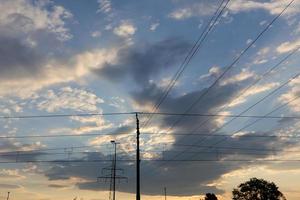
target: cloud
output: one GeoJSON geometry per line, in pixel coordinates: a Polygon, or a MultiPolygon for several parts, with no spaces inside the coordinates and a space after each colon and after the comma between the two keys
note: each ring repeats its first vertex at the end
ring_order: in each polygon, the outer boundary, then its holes
{"type": "Polygon", "coordinates": [[[65,88],[61,88],[57,94],[52,90],[48,90],[42,97],[37,106],[39,110],[45,110],[48,112],[54,112],[60,110],[65,110],[84,111],[97,112],[102,111],[96,106],[99,104],[104,103],[104,100],[98,97],[93,93],[80,89],[68,87],[63,87],[65,88]]]}
{"type": "MultiPolygon", "coordinates": [[[[54,58],[49,58],[42,60],[43,62],[36,64],[36,68],[31,65],[26,66],[26,62],[25,65],[14,67],[19,68],[25,72],[19,75],[19,72],[13,67],[3,66],[5,72],[10,79],[0,77],[0,96],[17,96],[23,98],[30,98],[37,91],[45,87],[56,84],[61,83],[65,83],[77,80],[83,80],[85,76],[89,75],[91,71],[97,68],[101,68],[102,65],[113,62],[118,51],[115,47],[110,49],[94,49],[87,51],[82,52],[74,55],[69,58],[60,59],[54,58]]],[[[7,52],[7,54],[14,55],[16,58],[20,57],[14,53],[19,51],[13,51],[11,52],[7,52]]],[[[19,61],[15,61],[11,63],[22,63],[19,61]]],[[[34,63],[38,61],[29,61],[34,63]]],[[[31,59],[35,59],[32,56],[31,59]]]]}
{"type": "MultiPolygon", "coordinates": [[[[251,165],[247,162],[226,162],[225,159],[247,159],[252,160],[265,159],[278,154],[280,152],[267,151],[262,154],[240,149],[238,148],[252,148],[258,146],[263,149],[270,149],[277,148],[283,151],[298,144],[298,141],[288,140],[283,140],[279,138],[270,139],[246,137],[252,134],[268,135],[281,131],[275,128],[267,132],[245,130],[243,134],[235,137],[228,137],[216,147],[211,147],[222,138],[218,137],[185,136],[179,135],[165,136],[149,134],[158,130],[166,132],[170,126],[174,126],[169,132],[185,133],[197,127],[196,133],[211,133],[224,123],[225,118],[189,117],[181,119],[180,123],[174,124],[179,116],[161,116],[158,120],[152,121],[149,126],[143,128],[143,133],[149,133],[142,136],[141,145],[147,153],[142,156],[159,158],[171,159],[186,148],[179,144],[192,144],[198,141],[200,147],[188,148],[186,153],[179,155],[175,159],[195,159],[212,160],[219,159],[219,161],[203,162],[192,162],[188,164],[184,162],[167,162],[163,163],[147,161],[142,161],[142,173],[143,177],[142,190],[143,194],[157,195],[161,193],[161,185],[156,185],[158,181],[171,188],[180,188],[181,190],[170,190],[169,195],[183,196],[188,195],[197,195],[201,192],[214,192],[219,194],[223,192],[217,186],[208,184],[218,179],[224,174],[251,165]],[[163,157],[159,157],[162,153],[150,151],[166,150],[163,157]],[[204,126],[198,127],[205,120],[207,120],[204,126]],[[236,147],[236,149],[226,149],[226,147],[236,147]],[[204,170],[207,173],[196,173],[204,170]]],[[[134,46],[118,51],[115,62],[103,66],[95,71],[99,76],[104,77],[113,82],[123,83],[131,79],[133,88],[130,94],[133,102],[145,110],[150,105],[154,105],[158,97],[164,94],[164,89],[159,85],[160,79],[168,69],[178,65],[190,45],[177,39],[169,39],[140,47],[134,46]]],[[[214,113],[225,105],[234,101],[237,95],[246,88],[249,82],[257,79],[256,75],[252,71],[242,70],[238,75],[234,74],[226,77],[226,85],[221,81],[212,88],[199,103],[193,107],[192,113],[214,113]]],[[[89,190],[106,190],[108,185],[95,183],[95,174],[99,174],[99,167],[109,166],[109,161],[101,166],[96,162],[84,168],[79,164],[73,165],[65,164],[52,166],[45,175],[51,180],[67,179],[73,177],[83,180],[76,184],[80,189],[89,190]]],[[[207,90],[200,82],[196,90],[183,94],[174,93],[168,96],[156,112],[174,112],[181,113],[207,90]]],[[[122,125],[115,130],[116,135],[112,136],[98,137],[90,141],[91,144],[101,144],[115,138],[121,141],[119,154],[124,158],[134,159],[134,143],[132,137],[116,134],[120,132],[134,132],[134,122],[131,121],[122,125]]],[[[127,177],[135,177],[135,171],[132,167],[134,163],[119,162],[118,167],[125,169],[127,177]]],[[[247,94],[247,98],[274,87],[274,83],[267,85],[260,85],[247,94]]],[[[134,181],[129,180],[129,184],[123,185],[117,189],[123,192],[134,192],[134,181]]],[[[107,159],[109,155],[87,153],[82,159],[107,159]]],[[[210,75],[215,76],[223,70],[216,67],[210,70],[210,75]]]]}
{"type": "Polygon", "coordinates": [[[251,87],[249,90],[248,88],[246,92],[242,91],[241,90],[241,95],[238,96],[240,97],[235,99],[227,106],[232,107],[233,107],[241,104],[246,102],[249,98],[256,95],[257,94],[265,92],[272,89],[273,88],[279,85],[279,83],[273,82],[272,83],[268,83],[251,87]]]}
{"type": "Polygon", "coordinates": [[[120,26],[118,26],[113,29],[113,33],[118,36],[123,38],[127,38],[130,37],[135,34],[135,33],[137,29],[134,25],[134,24],[128,21],[124,20],[118,25],[120,26]]]}
{"type": "Polygon", "coordinates": [[[199,77],[199,78],[200,81],[205,80],[203,81],[210,79],[212,77],[216,78],[220,75],[221,71],[220,67],[216,66],[214,66],[210,68],[207,74],[204,74],[199,77]]]}
{"type": "Polygon", "coordinates": [[[133,79],[136,82],[143,85],[148,84],[150,80],[154,80],[157,73],[175,66],[174,66],[183,56],[187,49],[190,45],[184,41],[180,40],[177,38],[173,38],[157,42],[157,43],[149,45],[144,45],[140,47],[132,47],[125,49],[121,49],[117,54],[117,58],[115,63],[109,64],[109,63],[99,69],[96,69],[95,72],[101,76],[107,78],[108,80],[115,81],[122,80],[129,77],[133,79]]]}
{"type": "MultiPolygon", "coordinates": [[[[272,15],[276,15],[280,13],[290,1],[276,0],[264,1],[242,0],[238,0],[231,2],[227,9],[233,14],[244,12],[249,12],[253,11],[262,10],[267,12],[272,15]]],[[[168,16],[176,20],[182,20],[194,17],[200,17],[210,15],[214,13],[217,8],[217,5],[215,1],[204,1],[198,2],[190,1],[182,5],[181,2],[180,8],[173,10],[168,16]]],[[[288,17],[299,13],[300,7],[300,3],[295,1],[286,12],[286,16],[288,17]]]]}
{"type": "Polygon", "coordinates": [[[299,39],[297,40],[296,40],[292,42],[285,42],[279,45],[276,49],[277,53],[281,54],[289,52],[295,50],[295,49],[300,47],[300,39],[299,39]]]}
{"type": "Polygon", "coordinates": [[[100,37],[101,36],[101,32],[99,31],[95,31],[91,32],[91,37],[96,38],[100,37]]]}
{"type": "Polygon", "coordinates": [[[4,0],[1,2],[0,15],[0,27],[6,27],[8,32],[12,33],[15,32],[20,32],[28,34],[38,31],[43,30],[51,33],[55,35],[60,40],[64,41],[73,38],[66,26],[65,20],[72,18],[72,14],[67,10],[64,7],[52,4],[50,1],[36,1],[36,3],[32,3],[31,1],[21,0],[4,0]]]}
{"type": "Polygon", "coordinates": [[[59,189],[68,188],[69,186],[68,185],[54,184],[49,184],[48,187],[59,189]]]}
{"type": "Polygon", "coordinates": [[[45,60],[45,56],[38,53],[36,49],[23,42],[17,38],[13,38],[8,36],[0,36],[0,78],[9,80],[9,79],[17,77],[20,78],[29,77],[33,77],[37,75],[41,70],[40,66],[45,60]]]}
{"type": "Polygon", "coordinates": [[[98,0],[99,8],[97,12],[101,12],[106,14],[111,12],[112,11],[112,7],[111,2],[110,0],[98,0]]]}
{"type": "MultiPolygon", "coordinates": [[[[276,15],[280,13],[285,7],[289,2],[289,1],[276,0],[272,0],[268,2],[264,2],[243,0],[238,0],[236,1],[230,5],[229,9],[234,13],[251,11],[258,10],[264,10],[268,12],[273,15],[276,15]]],[[[296,1],[295,1],[287,11],[286,13],[289,15],[291,15],[299,13],[300,3],[296,1]]]]}
{"type": "Polygon", "coordinates": [[[154,23],[150,25],[150,31],[155,31],[158,27],[160,24],[159,22],[155,23],[154,23]]]}
{"type": "Polygon", "coordinates": [[[206,16],[212,14],[216,9],[216,4],[209,3],[209,1],[204,1],[204,2],[188,4],[181,8],[175,10],[171,12],[168,16],[176,20],[183,20],[188,18],[195,17],[206,16]]]}
{"type": "Polygon", "coordinates": [[[0,98],[2,100],[2,104],[0,106],[0,113],[3,115],[10,115],[14,113],[19,113],[23,112],[23,109],[25,105],[26,104],[20,103],[12,99],[6,100],[8,99],[2,98],[2,99],[0,98]]]}
{"type": "Polygon", "coordinates": [[[32,89],[34,90],[57,81],[58,75],[54,78],[50,75],[63,72],[65,69],[58,69],[58,59],[54,59],[56,53],[54,49],[65,40],[69,40],[72,36],[66,26],[66,20],[71,19],[73,15],[64,8],[55,4],[50,1],[34,1],[36,2],[21,0],[4,0],[1,2],[0,15],[0,72],[0,96],[4,96],[8,94],[16,94],[23,90],[25,94],[32,89]],[[55,64],[55,71],[54,68],[53,64],[55,64]],[[49,77],[53,78],[51,81],[49,77]]]}
{"type": "Polygon", "coordinates": [[[30,142],[24,142],[22,143],[16,140],[12,139],[8,139],[0,142],[0,149],[1,161],[11,161],[16,162],[21,161],[32,160],[36,160],[40,156],[44,155],[43,152],[39,152],[33,153],[30,151],[43,148],[46,146],[44,144],[38,141],[29,143],[30,142]]]}
{"type": "Polygon", "coordinates": [[[15,169],[4,169],[0,170],[0,177],[3,179],[7,178],[12,179],[21,179],[25,178],[25,176],[21,175],[19,170],[15,169]]]}
{"type": "Polygon", "coordinates": [[[235,83],[242,82],[246,80],[253,79],[257,78],[256,77],[256,74],[253,72],[246,69],[241,69],[243,70],[239,73],[230,77],[225,79],[226,80],[222,80],[220,84],[223,85],[235,83]]]}
{"type": "Polygon", "coordinates": [[[9,184],[0,184],[1,189],[2,188],[9,189],[19,189],[23,187],[19,185],[9,184]]]}
{"type": "MultiPolygon", "coordinates": [[[[40,110],[44,110],[48,112],[62,112],[67,110],[72,111],[81,112],[98,113],[98,114],[102,113],[102,108],[100,107],[105,101],[92,92],[81,89],[69,87],[62,87],[58,91],[48,90],[49,91],[39,93],[39,97],[35,101],[36,107],[40,110]]],[[[82,134],[91,132],[100,131],[110,128],[112,128],[113,124],[106,120],[101,116],[71,116],[70,119],[72,121],[77,123],[75,124],[80,124],[80,126],[73,128],[61,127],[63,128],[55,128],[50,131],[53,134],[61,133],[70,134],[82,134]]]]}
{"type": "Polygon", "coordinates": [[[0,152],[18,151],[30,151],[39,148],[45,147],[45,145],[38,141],[37,142],[27,143],[21,143],[18,141],[11,139],[7,139],[9,140],[5,140],[1,141],[0,146],[0,152]]]}
{"type": "MultiPolygon", "coordinates": [[[[205,141],[207,148],[203,147],[193,148],[187,151],[184,155],[175,159],[190,159],[188,158],[208,160],[220,159],[220,161],[202,162],[171,162],[160,162],[142,161],[141,173],[143,177],[142,188],[142,194],[149,195],[159,195],[161,191],[161,186],[156,184],[158,180],[163,184],[171,188],[181,188],[174,190],[170,189],[168,195],[180,196],[191,195],[196,195],[207,192],[214,192],[218,194],[224,193],[214,185],[208,185],[214,180],[218,180],[222,175],[232,171],[255,165],[255,163],[243,162],[226,162],[221,160],[232,159],[261,159],[268,158],[277,154],[277,152],[269,151],[261,152],[242,150],[239,148],[253,148],[253,146],[260,146],[261,149],[272,149],[273,145],[276,144],[276,149],[283,149],[289,146],[294,146],[298,143],[289,141],[281,141],[278,137],[271,141],[267,138],[263,139],[259,138],[250,138],[246,136],[253,133],[247,133],[242,136],[227,139],[225,144],[220,146],[234,147],[238,148],[227,149],[209,148],[208,144],[212,144],[216,142],[216,137],[207,137],[205,141]],[[205,170],[206,173],[197,173],[205,170]],[[239,145],[243,142],[243,146],[239,145]]],[[[101,164],[97,163],[92,163],[88,165],[80,164],[65,164],[52,166],[45,175],[51,180],[63,180],[75,177],[80,180],[76,184],[81,190],[107,190],[107,185],[97,183],[95,179],[95,174],[99,174],[99,168],[109,166],[109,162],[101,164]]],[[[124,169],[126,176],[130,177],[129,182],[117,188],[117,191],[135,193],[135,182],[130,179],[135,176],[135,169],[131,166],[135,163],[119,161],[117,166],[124,169]]],[[[104,160],[108,159],[109,155],[90,153],[87,152],[83,159],[90,160],[95,160],[100,159],[104,160]]],[[[164,158],[171,158],[185,148],[177,148],[176,141],[174,146],[164,153],[164,158]]],[[[123,158],[133,159],[135,155],[130,154],[126,156],[119,149],[119,156],[123,158]]],[[[268,132],[259,133],[257,134],[266,135],[271,134],[268,132]]],[[[161,149],[157,145],[156,150],[161,149]]],[[[106,138],[106,143],[109,138],[106,138]]]]}
{"type": "Polygon", "coordinates": [[[295,79],[289,84],[290,88],[289,90],[280,96],[279,101],[283,102],[284,103],[288,103],[288,106],[290,110],[296,113],[300,112],[300,98],[298,98],[300,95],[300,78],[298,77],[299,78],[295,79]]]}

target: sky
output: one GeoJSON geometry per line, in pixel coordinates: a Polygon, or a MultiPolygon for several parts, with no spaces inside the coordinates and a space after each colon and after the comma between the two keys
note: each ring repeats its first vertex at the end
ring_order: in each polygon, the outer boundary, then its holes
{"type": "Polygon", "coordinates": [[[96,180],[105,174],[101,168],[110,167],[113,150],[111,140],[117,141],[117,167],[124,170],[120,175],[128,177],[128,181],[121,180],[117,185],[117,198],[126,200],[135,198],[135,132],[136,124],[134,112],[139,112],[141,139],[141,187],[142,199],[162,199],[165,186],[170,200],[198,199],[208,192],[215,193],[222,200],[230,200],[232,189],[253,177],[262,178],[276,184],[288,200],[300,199],[300,151],[299,144],[300,80],[299,53],[300,41],[300,0],[280,0],[129,0],[125,1],[109,0],[0,0],[0,198],[5,200],[8,190],[13,200],[65,200],[69,199],[96,200],[109,199],[109,180],[96,180]],[[166,113],[197,114],[192,116],[170,115],[166,113]],[[68,115],[61,117],[40,117],[49,115],[68,115]],[[100,115],[106,113],[120,113],[113,115],[100,115]],[[69,162],[46,162],[62,160],[69,162]],[[35,116],[27,119],[20,116],[35,116]],[[78,159],[85,162],[70,162],[78,159]],[[165,114],[148,114],[153,112],[165,114]]]}

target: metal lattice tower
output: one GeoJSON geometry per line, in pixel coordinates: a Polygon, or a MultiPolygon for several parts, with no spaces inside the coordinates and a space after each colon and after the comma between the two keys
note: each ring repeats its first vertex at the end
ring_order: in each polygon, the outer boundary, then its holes
{"type": "Polygon", "coordinates": [[[116,189],[116,181],[117,179],[120,183],[120,180],[126,180],[127,182],[128,178],[127,177],[119,175],[118,174],[117,172],[119,171],[123,172],[123,169],[117,168],[117,145],[118,143],[114,141],[111,141],[111,142],[114,146],[114,152],[112,160],[112,164],[111,167],[108,167],[102,168],[102,174],[104,174],[104,175],[97,178],[99,182],[99,180],[104,180],[105,183],[108,179],[110,182],[110,187],[109,200],[116,200],[116,195],[115,197],[116,189]],[[108,174],[105,174],[105,172],[108,172],[108,174]]]}

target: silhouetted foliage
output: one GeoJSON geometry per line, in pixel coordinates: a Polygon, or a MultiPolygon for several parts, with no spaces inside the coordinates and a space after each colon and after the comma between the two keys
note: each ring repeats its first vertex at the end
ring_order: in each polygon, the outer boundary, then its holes
{"type": "Polygon", "coordinates": [[[207,193],[204,200],[218,200],[218,199],[215,194],[211,193],[207,193]]]}
{"type": "Polygon", "coordinates": [[[239,185],[237,189],[234,189],[232,193],[233,195],[233,200],[286,200],[286,199],[283,194],[279,191],[277,186],[272,182],[268,182],[262,179],[252,178],[250,180],[246,182],[239,185]]]}

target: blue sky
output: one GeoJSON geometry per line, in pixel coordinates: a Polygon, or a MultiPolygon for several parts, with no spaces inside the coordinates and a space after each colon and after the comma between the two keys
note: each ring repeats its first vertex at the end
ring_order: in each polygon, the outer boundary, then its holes
{"type": "MultiPolygon", "coordinates": [[[[26,151],[23,155],[1,156],[0,162],[11,161],[11,164],[0,164],[0,197],[9,190],[16,200],[31,195],[30,199],[68,199],[76,197],[86,199],[103,199],[107,197],[108,184],[98,184],[95,178],[107,163],[77,164],[12,163],[16,161],[68,159],[108,159],[111,151],[110,139],[120,142],[119,149],[120,157],[133,159],[135,144],[134,138],[135,120],[134,115],[69,117],[59,118],[9,119],[2,117],[37,115],[124,112],[152,112],[158,98],[162,95],[188,53],[221,3],[223,7],[227,1],[209,0],[122,1],[110,0],[0,0],[0,112],[0,136],[57,135],[66,135],[102,134],[98,136],[36,138],[0,138],[0,149],[1,154],[26,151]],[[44,149],[40,154],[24,154],[38,149],[44,149]]],[[[300,110],[299,89],[300,79],[296,76],[300,71],[299,65],[300,25],[299,18],[300,2],[296,0],[285,10],[290,0],[231,0],[225,8],[196,53],[159,107],[157,112],[214,114],[231,115],[267,115],[270,111],[273,116],[298,116],[300,110]],[[250,48],[235,63],[234,61],[249,45],[250,48]],[[253,41],[267,26],[268,28],[254,44],[253,41]],[[193,108],[188,108],[201,96],[193,108]],[[228,71],[223,72],[234,62],[228,71]]],[[[147,116],[141,115],[141,137],[142,158],[147,159],[175,158],[204,160],[210,158],[220,161],[187,163],[160,163],[145,161],[142,165],[142,192],[144,198],[159,199],[164,186],[168,187],[168,195],[173,199],[197,198],[207,192],[214,192],[222,199],[231,199],[231,190],[241,182],[255,176],[275,182],[288,199],[295,200],[300,198],[299,183],[300,177],[299,162],[263,162],[269,159],[299,160],[300,154],[298,134],[299,121],[291,119],[262,119],[250,125],[256,118],[202,117],[154,116],[144,127],[147,116]],[[259,155],[241,148],[259,148],[271,150],[259,155]],[[277,135],[271,138],[247,137],[251,135],[277,135]],[[198,145],[198,148],[184,148],[179,144],[198,145]],[[254,162],[229,162],[229,160],[248,159],[254,162]],[[228,135],[227,139],[207,135],[228,135]],[[175,133],[192,133],[200,135],[188,136],[175,133]]],[[[119,197],[129,199],[134,197],[135,176],[133,163],[120,163],[129,178],[129,184],[118,184],[119,197]]]]}

